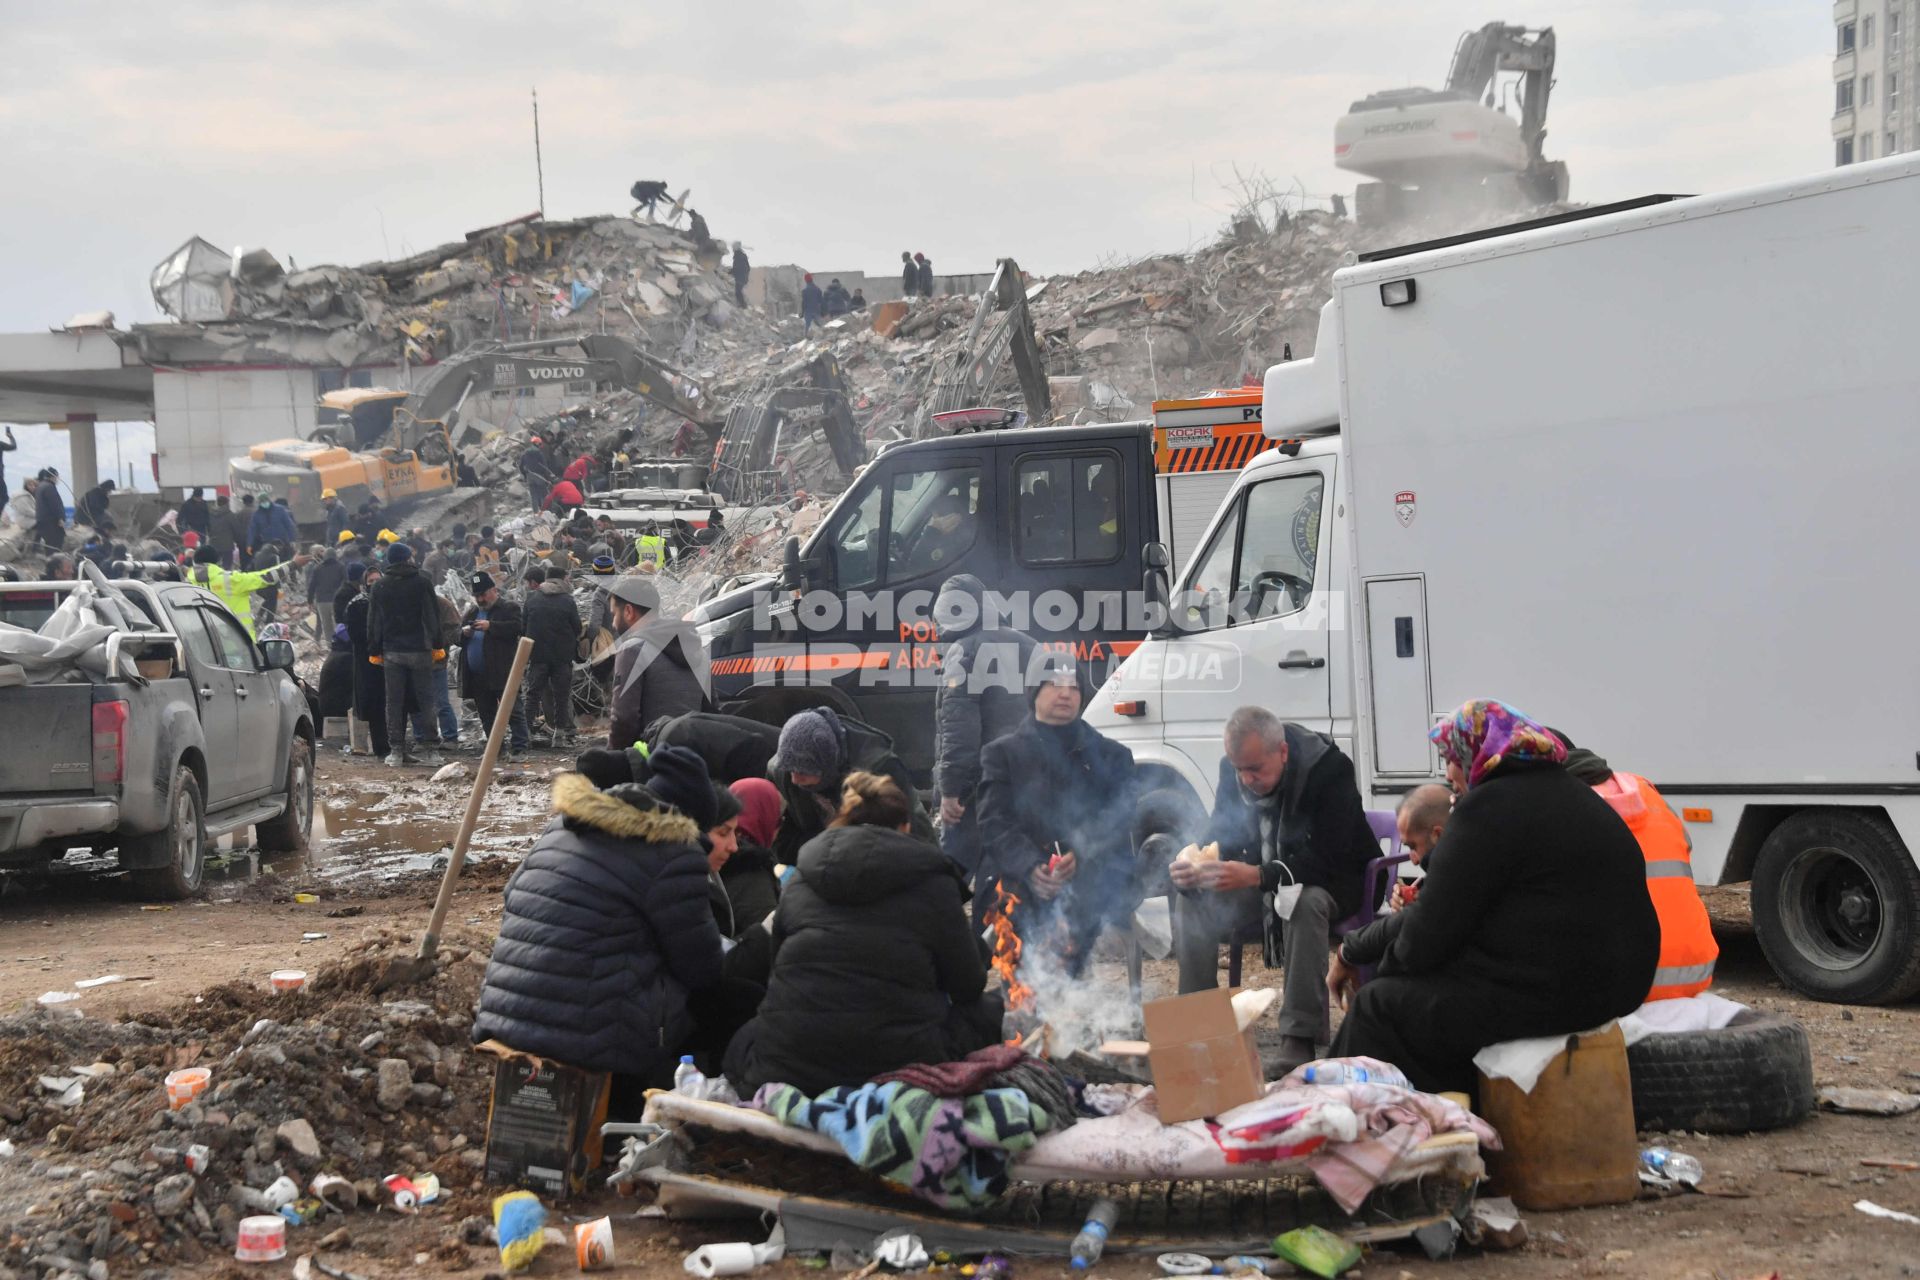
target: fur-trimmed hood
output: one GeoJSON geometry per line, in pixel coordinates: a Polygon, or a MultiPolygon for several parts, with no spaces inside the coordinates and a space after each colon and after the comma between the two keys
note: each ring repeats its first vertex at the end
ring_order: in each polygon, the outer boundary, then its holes
{"type": "Polygon", "coordinates": [[[700,833],[697,823],[663,801],[639,784],[622,784],[601,792],[584,775],[569,772],[556,778],[552,790],[553,810],[571,825],[590,828],[613,836],[659,844],[696,844],[700,833]]]}

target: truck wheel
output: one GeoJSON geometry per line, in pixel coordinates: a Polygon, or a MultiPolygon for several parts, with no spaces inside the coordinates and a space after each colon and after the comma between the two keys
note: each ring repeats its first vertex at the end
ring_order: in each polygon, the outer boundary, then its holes
{"type": "Polygon", "coordinates": [[[186,765],[178,765],[175,772],[167,803],[167,825],[160,831],[123,842],[123,855],[131,854],[130,861],[156,862],[162,865],[133,871],[128,878],[138,896],[161,900],[179,900],[193,896],[201,889],[206,849],[203,802],[198,781],[186,765]]]}
{"type": "Polygon", "coordinates": [[[1652,1034],[1626,1050],[1637,1130],[1742,1133],[1779,1128],[1796,1123],[1812,1111],[1815,1101],[1810,1043],[1802,1025],[1791,1019],[1747,1009],[1721,1030],[1652,1034]]]}
{"type": "Polygon", "coordinates": [[[1770,964],[1788,985],[1807,996],[1824,1001],[1863,1004],[1896,1002],[1920,991],[1920,871],[1894,829],[1884,819],[1846,810],[1809,810],[1790,817],[1771,833],[1758,854],[1753,877],[1752,906],[1757,938],[1770,964]]]}
{"type": "Polygon", "coordinates": [[[311,745],[304,738],[296,737],[291,744],[285,785],[286,809],[280,816],[268,822],[256,825],[256,836],[263,852],[306,852],[311,831],[315,787],[311,745]]]}

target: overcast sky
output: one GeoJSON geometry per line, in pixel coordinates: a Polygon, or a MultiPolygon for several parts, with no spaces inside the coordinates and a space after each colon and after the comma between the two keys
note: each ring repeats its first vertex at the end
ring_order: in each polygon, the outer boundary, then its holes
{"type": "Polygon", "coordinates": [[[1238,170],[1321,195],[1356,183],[1331,165],[1333,123],[1352,100],[1382,88],[1442,82],[1457,35],[1494,18],[1556,27],[1560,53],[1547,153],[1569,163],[1574,199],[1597,202],[1655,191],[1711,191],[1830,166],[1832,10],[1811,0],[1536,0],[1530,9],[1427,0],[1291,0],[910,4],[872,0],[527,4],[327,1],[306,4],[176,0],[166,5],[0,0],[8,70],[0,89],[0,154],[8,197],[0,205],[0,331],[46,328],[83,309],[112,308],[123,324],[157,318],[145,283],[151,267],[189,236],[270,250],[303,266],[405,255],[538,207],[528,92],[539,87],[547,213],[555,218],[626,209],[626,188],[641,176],[688,188],[718,237],[744,240],[756,262],[889,271],[902,248],[926,251],[941,271],[981,270],[1008,253],[1033,272],[1054,273],[1198,244],[1222,225],[1238,170]]]}

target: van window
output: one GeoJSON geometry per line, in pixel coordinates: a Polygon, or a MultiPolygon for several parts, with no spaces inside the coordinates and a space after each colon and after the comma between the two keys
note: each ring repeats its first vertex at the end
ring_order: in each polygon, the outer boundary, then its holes
{"type": "Polygon", "coordinates": [[[204,620],[204,611],[195,607],[179,609],[176,615],[180,637],[184,642],[195,663],[203,667],[223,667],[227,664],[213,635],[208,630],[204,620]]]}
{"type": "Polygon", "coordinates": [[[875,482],[846,513],[829,539],[835,562],[835,584],[841,590],[868,588],[876,584],[879,577],[883,540],[881,528],[885,487],[875,482]]]}
{"type": "Polygon", "coordinates": [[[1246,488],[1203,552],[1195,560],[1180,602],[1189,629],[1210,629],[1244,621],[1281,616],[1304,609],[1312,590],[1319,544],[1324,479],[1316,472],[1273,479],[1246,488]]]}
{"type": "Polygon", "coordinates": [[[1018,467],[1017,556],[1023,565],[1048,565],[1109,563],[1118,557],[1121,539],[1117,456],[1111,453],[1073,456],[1028,456],[1018,467]]]}
{"type": "Polygon", "coordinates": [[[980,500],[980,472],[977,466],[965,465],[918,470],[903,470],[892,476],[888,523],[886,580],[890,585],[933,573],[944,573],[971,549],[977,537],[980,500]]]}
{"type": "Polygon", "coordinates": [[[252,642],[241,628],[230,618],[216,609],[202,606],[200,613],[221,652],[218,665],[232,670],[253,671],[258,669],[252,642]]]}

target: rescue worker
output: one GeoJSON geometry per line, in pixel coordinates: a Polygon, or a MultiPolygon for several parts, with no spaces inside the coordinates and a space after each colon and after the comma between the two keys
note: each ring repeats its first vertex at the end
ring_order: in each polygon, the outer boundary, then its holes
{"type": "Polygon", "coordinates": [[[1173,862],[1168,871],[1176,890],[1174,909],[1181,994],[1217,987],[1220,944],[1259,924],[1267,966],[1284,968],[1278,1053],[1267,1069],[1274,1078],[1318,1057],[1329,1036],[1327,979],[1332,923],[1353,914],[1361,902],[1366,865],[1380,853],[1360,800],[1353,763],[1329,737],[1283,721],[1262,707],[1236,709],[1226,724],[1214,814],[1203,843],[1219,844],[1220,861],[1208,863],[1173,862]]]}
{"type": "Polygon", "coordinates": [[[732,255],[730,270],[736,293],[736,305],[742,308],[746,308],[745,288],[750,279],[751,265],[740,241],[735,240],[731,245],[732,255]]]}
{"type": "MultiPolygon", "coordinates": [[[[943,641],[941,686],[936,693],[936,756],[934,778],[939,797],[942,848],[970,877],[980,870],[981,854],[978,815],[974,807],[981,776],[981,751],[987,744],[1018,730],[1027,718],[1026,673],[1036,647],[1033,638],[1018,630],[984,627],[985,585],[972,574],[956,574],[943,584],[935,603],[934,620],[943,641]]],[[[975,895],[976,915],[992,904],[975,895]]]]}
{"type": "Polygon", "coordinates": [[[522,477],[527,486],[530,504],[535,511],[543,510],[554,481],[552,468],[542,447],[545,441],[536,435],[530,439],[528,447],[522,454],[519,463],[522,477]]]}
{"type": "Polygon", "coordinates": [[[781,727],[775,754],[768,764],[768,776],[779,788],[786,806],[772,848],[778,861],[793,866],[802,846],[826,829],[840,807],[846,778],[855,771],[888,777],[910,801],[912,835],[931,844],[937,843],[931,823],[915,792],[907,769],[894,750],[892,740],[880,730],[822,707],[796,713],[781,727]]]}
{"type": "Polygon", "coordinates": [[[1642,777],[1612,769],[1604,758],[1574,745],[1569,737],[1554,731],[1569,748],[1565,769],[1599,795],[1627,825],[1645,858],[1647,888],[1660,922],[1660,955],[1648,1001],[1687,997],[1706,991],[1711,984],[1719,952],[1706,908],[1695,885],[1690,865],[1691,841],[1683,824],[1651,782],[1642,777]]]}
{"type": "Polygon", "coordinates": [[[1080,717],[1084,702],[1080,670],[1069,653],[1048,650],[1036,659],[1028,690],[1030,713],[1015,732],[985,746],[978,795],[983,893],[987,874],[1019,902],[1012,919],[1024,945],[1054,942],[1070,975],[1082,975],[1103,928],[1130,917],[1140,900],[1131,840],[1138,785],[1131,752],[1087,725],[1080,717]]]}
{"type": "MultiPolygon", "coordinates": [[[[182,502],[178,511],[176,522],[182,533],[194,533],[204,540],[210,532],[211,518],[207,502],[202,495],[202,489],[195,487],[182,502]]],[[[0,498],[0,506],[5,501],[0,498]]]]}
{"type": "Polygon", "coordinates": [[[116,487],[115,480],[106,479],[87,491],[76,505],[75,516],[76,523],[83,523],[97,529],[108,522],[109,497],[116,487]]]}
{"type": "Polygon", "coordinates": [[[1566,745],[1553,733],[1502,702],[1470,701],[1431,732],[1458,798],[1417,900],[1406,912],[1381,974],[1358,991],[1333,1043],[1333,1056],[1367,1056],[1395,1064],[1422,1092],[1473,1091],[1478,1083],[1473,1056],[1491,1043],[1585,1031],[1638,1009],[1651,985],[1660,954],[1660,923],[1647,890],[1644,858],[1628,830],[1603,800],[1565,770],[1566,745]]]}
{"type": "Polygon", "coordinates": [[[649,522],[642,527],[642,531],[633,541],[636,567],[644,572],[656,572],[665,566],[667,550],[666,538],[659,533],[657,524],[649,522]]]}
{"type": "Polygon", "coordinates": [[[58,489],[57,474],[51,469],[45,469],[29,485],[35,500],[34,539],[42,546],[57,551],[64,547],[66,535],[66,510],[58,489]]]}
{"type": "Polygon", "coordinates": [[[931,260],[920,253],[915,253],[915,260],[917,265],[918,289],[921,296],[929,299],[935,296],[934,274],[931,260]]]}
{"type": "Polygon", "coordinates": [[[269,497],[260,503],[251,518],[247,546],[254,552],[274,542],[292,543],[298,538],[297,528],[290,512],[285,505],[285,499],[274,499],[269,497]]]}
{"type": "Polygon", "coordinates": [[[706,671],[704,653],[689,625],[661,614],[659,591],[645,575],[629,574],[616,578],[607,586],[612,624],[618,638],[614,650],[613,687],[608,746],[620,751],[641,742],[646,728],[655,721],[707,709],[708,701],[703,681],[706,671]]]}
{"type": "Polygon", "coordinates": [[[584,498],[578,486],[571,481],[563,479],[552,485],[545,499],[540,505],[540,509],[547,510],[557,508],[562,512],[567,512],[584,505],[584,498]]]}
{"type": "Polygon", "coordinates": [[[902,264],[901,279],[902,296],[909,301],[918,295],[919,276],[912,252],[902,250],[901,257],[902,264]]]}
{"type": "Polygon", "coordinates": [[[833,278],[823,294],[823,309],[826,317],[836,317],[845,315],[850,309],[850,296],[839,278],[833,278]]]}
{"type": "Polygon", "coordinates": [[[809,333],[814,325],[821,322],[824,304],[822,291],[816,283],[811,272],[803,275],[803,287],[801,293],[801,310],[804,330],[809,333]]]}
{"type": "Polygon", "coordinates": [[[348,528],[349,514],[345,506],[340,500],[336,490],[328,488],[322,490],[322,504],[325,511],[325,541],[329,544],[337,544],[348,528]]]}
{"type": "Polygon", "coordinates": [[[218,557],[213,548],[204,545],[196,549],[194,567],[186,580],[211,591],[222,600],[252,636],[256,632],[250,597],[276,584],[292,570],[303,567],[310,561],[304,553],[262,572],[245,572],[223,568],[217,563],[218,557]]]}

